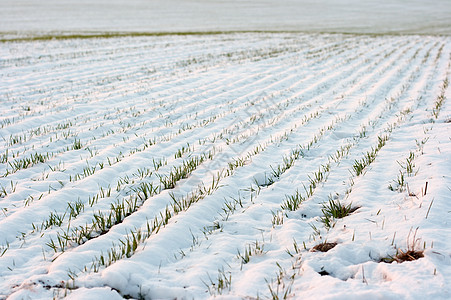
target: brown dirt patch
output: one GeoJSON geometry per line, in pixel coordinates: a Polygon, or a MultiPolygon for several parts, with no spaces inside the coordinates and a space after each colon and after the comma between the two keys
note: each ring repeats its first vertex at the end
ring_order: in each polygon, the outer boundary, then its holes
{"type": "Polygon", "coordinates": [[[326,242],[317,245],[312,248],[312,251],[317,252],[326,252],[333,248],[338,244],[336,243],[330,243],[326,242]]]}

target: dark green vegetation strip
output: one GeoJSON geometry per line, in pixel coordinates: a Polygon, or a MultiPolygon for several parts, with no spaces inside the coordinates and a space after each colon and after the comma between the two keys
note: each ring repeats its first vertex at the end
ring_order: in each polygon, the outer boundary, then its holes
{"type": "Polygon", "coordinates": [[[33,41],[60,40],[77,39],[108,38],[131,37],[162,36],[181,36],[208,35],[231,34],[256,33],[283,33],[290,34],[288,33],[309,34],[337,34],[361,36],[395,36],[404,35],[445,36],[440,34],[415,34],[391,32],[383,33],[363,33],[341,32],[314,32],[291,30],[293,31],[285,30],[236,30],[234,31],[204,31],[170,32],[108,32],[86,33],[76,33],[70,34],[58,33],[33,36],[29,36],[5,38],[8,35],[18,34],[14,33],[0,32],[0,43],[10,42],[33,41]]]}

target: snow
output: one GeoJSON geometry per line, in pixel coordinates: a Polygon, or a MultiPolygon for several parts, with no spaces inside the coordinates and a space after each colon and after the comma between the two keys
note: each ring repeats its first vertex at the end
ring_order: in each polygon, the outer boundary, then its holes
{"type": "Polygon", "coordinates": [[[85,288],[81,288],[76,290],[71,294],[66,298],[68,299],[93,299],[91,300],[100,299],[123,299],[118,293],[110,289],[105,287],[106,288],[93,288],[89,289],[85,288]]]}
{"type": "MultiPolygon", "coordinates": [[[[57,4],[53,1],[1,3],[0,24],[2,38],[0,56],[0,299],[46,299],[53,298],[86,299],[205,299],[306,298],[329,299],[451,299],[450,158],[451,37],[446,36],[449,27],[442,17],[450,11],[446,1],[436,1],[425,10],[422,0],[413,3],[361,1],[354,8],[349,0],[312,2],[306,18],[295,9],[302,1],[286,1],[275,8],[271,1],[185,1],[134,2],[122,10],[123,16],[105,14],[92,24],[84,14],[85,2],[57,4]],[[48,35],[134,31],[146,32],[232,30],[294,30],[298,32],[132,36],[84,39],[8,40],[4,39],[48,35]],[[357,209],[345,217],[333,219],[330,229],[322,220],[328,201],[337,201],[357,209]],[[412,249],[422,251],[424,257],[412,261],[387,263],[393,256],[412,249]],[[186,174],[174,180],[174,186],[163,187],[164,177],[183,169],[186,174]],[[304,199],[296,209],[288,210],[286,201],[299,195],[304,199]],[[327,252],[313,251],[314,246],[326,242],[338,244],[327,252]],[[392,18],[397,15],[414,16],[418,12],[425,21],[412,26],[410,18],[392,18]],[[364,163],[373,152],[375,158],[358,174],[355,163],[364,163]],[[377,10],[391,12],[385,17],[398,24],[383,22],[377,10]],[[149,10],[160,19],[141,22],[149,10]],[[326,5],[324,14],[331,23],[323,22],[318,13],[326,5]],[[167,17],[168,13],[181,17],[182,25],[167,17]],[[325,31],[356,32],[360,34],[317,33],[325,31]],[[38,24],[37,18],[47,11],[49,17],[38,24]],[[113,224],[102,228],[109,214],[113,224]],[[219,8],[224,10],[218,19],[213,12],[219,8]],[[137,16],[130,23],[125,21],[128,15],[137,16]],[[41,160],[25,163],[41,154],[41,160]],[[371,32],[399,34],[367,35],[371,32]],[[177,2],[179,11],[169,10],[177,2]],[[419,33],[423,35],[403,35],[398,33],[419,33]],[[244,8],[233,14],[236,5],[244,8]],[[276,17],[266,18],[270,10],[276,17]]],[[[117,13],[122,1],[96,2],[93,7],[117,13]]]]}
{"type": "Polygon", "coordinates": [[[80,0],[44,0],[40,1],[26,0],[2,0],[0,4],[0,34],[6,38],[26,37],[43,35],[80,34],[85,35],[108,32],[193,32],[258,30],[273,31],[329,32],[379,33],[451,34],[451,5],[448,0],[435,0],[431,1],[413,0],[408,1],[394,0],[286,0],[274,1],[251,0],[247,1],[233,0],[224,1],[186,0],[155,0],[151,1],[137,0],[98,0],[94,1],[80,0]]]}

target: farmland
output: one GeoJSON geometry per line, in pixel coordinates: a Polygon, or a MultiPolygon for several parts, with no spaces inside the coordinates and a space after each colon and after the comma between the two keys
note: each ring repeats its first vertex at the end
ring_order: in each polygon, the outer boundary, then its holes
{"type": "Polygon", "coordinates": [[[450,99],[451,39],[445,36],[276,33],[231,33],[223,34],[166,35],[79,39],[56,39],[32,41],[3,41],[0,50],[0,298],[104,297],[119,298],[258,298],[313,297],[322,299],[381,296],[388,299],[411,298],[448,298],[451,292],[450,215],[450,99]]]}

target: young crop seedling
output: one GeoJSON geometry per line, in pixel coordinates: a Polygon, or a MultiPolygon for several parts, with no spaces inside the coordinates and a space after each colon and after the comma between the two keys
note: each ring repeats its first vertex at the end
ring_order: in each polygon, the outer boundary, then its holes
{"type": "Polygon", "coordinates": [[[297,189],[296,192],[294,195],[286,195],[286,199],[284,203],[281,206],[281,208],[287,210],[292,211],[296,211],[299,207],[304,200],[305,202],[305,199],[297,189]]]}
{"type": "Polygon", "coordinates": [[[398,176],[396,180],[392,180],[394,181],[394,185],[391,184],[387,187],[392,191],[397,191],[401,192],[405,190],[404,189],[406,185],[405,178],[404,180],[404,175],[402,171],[400,171],[398,176]]]}
{"type": "Polygon", "coordinates": [[[345,217],[349,215],[360,207],[352,207],[351,203],[347,205],[342,204],[339,200],[335,200],[329,199],[328,203],[323,203],[321,211],[323,212],[323,216],[319,220],[325,225],[326,229],[330,229],[334,226],[334,222],[336,219],[340,219],[345,217]]]}
{"type": "Polygon", "coordinates": [[[406,160],[406,166],[405,166],[407,174],[410,175],[414,173],[415,164],[413,162],[414,158],[415,160],[415,156],[414,152],[410,152],[409,155],[409,156],[406,160]]]}
{"type": "Polygon", "coordinates": [[[214,231],[219,230],[222,232],[222,226],[218,221],[214,221],[212,226],[204,226],[202,230],[201,230],[207,240],[208,240],[208,235],[211,235],[214,231]]]}
{"type": "Polygon", "coordinates": [[[156,175],[158,176],[163,189],[173,189],[179,180],[187,178],[191,173],[193,171],[201,164],[207,159],[209,154],[202,154],[204,155],[192,157],[185,161],[184,160],[181,166],[175,167],[175,165],[168,175],[164,175],[158,174],[156,175]]]}
{"type": "Polygon", "coordinates": [[[229,216],[235,212],[238,206],[239,206],[242,208],[244,207],[242,201],[240,197],[238,199],[232,198],[231,197],[231,201],[229,201],[225,200],[224,205],[222,208],[222,209],[225,214],[225,216],[223,216],[223,220],[228,220],[229,216]]]}
{"type": "Polygon", "coordinates": [[[271,211],[272,217],[272,225],[273,227],[277,225],[282,225],[284,221],[284,216],[286,216],[286,215],[283,211],[279,210],[276,212],[271,211]]]}
{"type": "Polygon", "coordinates": [[[210,284],[205,283],[202,279],[202,281],[207,288],[211,296],[222,295],[224,289],[231,290],[232,278],[232,273],[230,272],[225,272],[223,267],[222,269],[218,269],[218,275],[217,280],[216,282],[212,280],[209,274],[207,273],[208,279],[209,277],[210,284]]]}
{"type": "MultiPolygon", "coordinates": [[[[276,273],[276,278],[269,281],[266,278],[265,280],[270,293],[270,298],[274,300],[284,299],[288,299],[288,297],[294,295],[290,295],[296,274],[297,274],[297,266],[292,266],[292,271],[296,271],[290,276],[284,268],[276,261],[276,265],[278,269],[276,273]],[[290,280],[286,283],[286,279],[290,280]]],[[[297,264],[301,263],[298,259],[297,264]]]]}
{"type": "Polygon", "coordinates": [[[161,187],[157,186],[154,187],[152,183],[145,182],[141,182],[138,187],[134,188],[131,188],[132,192],[133,190],[141,200],[144,201],[153,196],[157,194],[158,194],[160,188],[161,187]]]}
{"type": "Polygon", "coordinates": [[[449,81],[448,83],[448,78],[445,78],[442,85],[440,94],[437,98],[432,111],[432,115],[436,118],[434,119],[438,119],[439,114],[442,106],[446,97],[445,96],[446,91],[448,87],[449,81]]]}
{"type": "Polygon", "coordinates": [[[75,139],[73,144],[72,147],[73,150],[78,150],[82,148],[82,145],[80,140],[75,139]]]}
{"type": "MultiPolygon", "coordinates": [[[[301,250],[298,245],[296,240],[293,237],[293,245],[294,253],[293,253],[288,249],[286,249],[287,254],[291,257],[295,257],[293,256],[298,255],[301,253],[301,250]]],[[[306,248],[304,242],[304,249],[306,248]]]]}
{"type": "Polygon", "coordinates": [[[243,254],[242,255],[238,249],[238,252],[237,257],[239,258],[241,263],[241,267],[245,264],[246,264],[250,261],[250,257],[253,256],[260,255],[264,253],[264,246],[263,244],[259,244],[257,240],[253,243],[248,245],[245,249],[243,254]]]}
{"type": "Polygon", "coordinates": [[[0,183],[0,198],[6,197],[8,194],[5,187],[3,187],[0,183]]]}
{"type": "Polygon", "coordinates": [[[7,146],[12,146],[16,144],[21,144],[27,141],[27,137],[26,134],[22,134],[24,135],[10,135],[10,136],[7,142],[7,146]]]}
{"type": "Polygon", "coordinates": [[[175,159],[180,158],[186,153],[189,152],[193,151],[194,147],[192,150],[189,144],[188,142],[186,146],[187,147],[183,146],[177,150],[177,151],[174,156],[175,159]]]}
{"type": "Polygon", "coordinates": [[[9,156],[8,151],[8,150],[7,148],[4,154],[3,152],[0,156],[0,163],[7,163],[8,161],[9,156]]]}
{"type": "Polygon", "coordinates": [[[412,193],[410,193],[407,182],[406,183],[405,177],[405,173],[407,176],[411,176],[414,172],[415,165],[413,161],[414,161],[415,157],[415,153],[411,151],[406,159],[406,163],[404,164],[400,162],[398,162],[401,168],[398,175],[396,180],[393,180],[394,184],[394,185],[390,184],[388,187],[391,191],[395,191],[402,192],[407,188],[408,192],[409,191],[409,195],[415,195],[412,193]]]}
{"type": "Polygon", "coordinates": [[[11,167],[11,171],[7,169],[7,173],[4,175],[5,177],[8,175],[16,172],[23,169],[26,169],[35,165],[39,163],[43,163],[53,156],[53,153],[47,153],[43,154],[39,153],[35,152],[37,153],[32,154],[28,157],[14,160],[15,161],[9,161],[8,164],[11,167]]]}
{"type": "Polygon", "coordinates": [[[67,210],[69,213],[69,222],[71,218],[72,219],[76,218],[80,213],[84,211],[85,205],[82,201],[83,200],[78,199],[77,201],[73,203],[71,202],[67,203],[67,210]]]}

